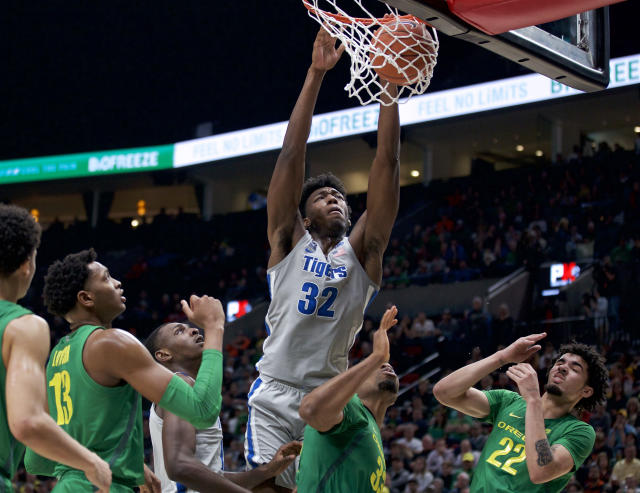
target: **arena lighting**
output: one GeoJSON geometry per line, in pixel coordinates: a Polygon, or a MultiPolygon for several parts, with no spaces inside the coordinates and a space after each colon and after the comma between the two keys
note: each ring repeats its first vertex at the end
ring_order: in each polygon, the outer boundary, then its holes
{"type": "Polygon", "coordinates": [[[417,170],[411,170],[410,175],[415,178],[419,177],[420,176],[420,172],[417,170]]]}
{"type": "Polygon", "coordinates": [[[521,152],[524,151],[524,146],[519,144],[519,145],[516,146],[516,150],[517,152],[521,152]]]}
{"type": "Polygon", "coordinates": [[[35,208],[30,210],[30,213],[37,223],[38,221],[39,223],[39,210],[35,208]]]}
{"type": "Polygon", "coordinates": [[[131,227],[135,229],[136,228],[140,225],[140,221],[138,219],[135,219],[131,220],[131,227]]]}
{"type": "Polygon", "coordinates": [[[542,157],[544,153],[543,152],[542,150],[537,150],[536,149],[535,154],[538,157],[542,157]]]}
{"type": "Polygon", "coordinates": [[[640,133],[640,126],[635,126],[634,128],[634,132],[636,133],[640,133]]]}

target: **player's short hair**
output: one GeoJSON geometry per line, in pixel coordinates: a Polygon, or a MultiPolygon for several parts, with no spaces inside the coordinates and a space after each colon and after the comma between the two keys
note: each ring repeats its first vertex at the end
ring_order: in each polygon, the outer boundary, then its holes
{"type": "Polygon", "coordinates": [[[575,409],[578,411],[593,411],[598,403],[604,402],[609,385],[609,373],[606,367],[604,358],[598,353],[594,347],[574,341],[561,346],[554,364],[561,356],[568,353],[578,355],[587,363],[587,380],[586,384],[593,388],[593,394],[589,397],[583,398],[576,404],[575,409]]]}
{"type": "Polygon", "coordinates": [[[346,189],[341,180],[329,171],[328,173],[324,173],[317,176],[308,178],[303,184],[301,198],[299,206],[302,217],[306,217],[306,203],[309,197],[315,190],[326,187],[332,187],[342,194],[346,198],[346,189]]]}
{"type": "Polygon", "coordinates": [[[14,272],[34,253],[35,249],[39,246],[41,237],[41,230],[40,226],[26,209],[13,205],[0,204],[0,276],[5,277],[10,275],[14,272]]]}
{"type": "Polygon", "coordinates": [[[55,261],[49,268],[45,277],[44,292],[44,302],[50,313],[63,317],[75,306],[78,292],[84,289],[85,284],[89,275],[88,265],[97,259],[97,255],[93,248],[64,256],[62,260],[55,261]]]}
{"type": "Polygon", "coordinates": [[[168,324],[163,322],[163,324],[154,329],[144,341],[144,345],[151,354],[153,358],[157,361],[155,355],[156,351],[160,348],[160,339],[159,335],[162,328],[168,324]]]}

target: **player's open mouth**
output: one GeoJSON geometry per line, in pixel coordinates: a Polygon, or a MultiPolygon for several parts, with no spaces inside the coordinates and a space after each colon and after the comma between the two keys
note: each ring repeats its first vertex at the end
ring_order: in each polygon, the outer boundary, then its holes
{"type": "Polygon", "coordinates": [[[329,214],[340,214],[338,215],[343,216],[344,215],[342,210],[338,208],[334,208],[329,211],[329,214]]]}
{"type": "Polygon", "coordinates": [[[201,335],[200,335],[196,337],[195,342],[198,343],[203,343],[204,341],[204,337],[201,335]]]}
{"type": "Polygon", "coordinates": [[[122,296],[121,297],[121,301],[122,303],[126,303],[126,297],[122,296]]]}

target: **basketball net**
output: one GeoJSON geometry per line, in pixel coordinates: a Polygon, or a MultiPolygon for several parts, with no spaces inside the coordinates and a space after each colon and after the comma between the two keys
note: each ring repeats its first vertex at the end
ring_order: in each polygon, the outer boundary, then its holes
{"type": "Polygon", "coordinates": [[[344,87],[350,97],[356,97],[362,106],[375,102],[388,106],[401,100],[407,101],[411,96],[424,93],[429,86],[436,62],[439,45],[436,30],[432,28],[433,35],[429,38],[426,24],[421,20],[409,15],[400,15],[396,9],[384,4],[387,11],[384,18],[378,18],[371,14],[363,5],[363,0],[351,0],[362,12],[360,18],[350,15],[337,5],[338,0],[302,0],[310,16],[314,19],[330,34],[340,40],[351,59],[350,71],[352,80],[344,87]],[[385,80],[381,80],[375,70],[389,65],[393,66],[402,78],[412,83],[398,86],[397,96],[393,96],[387,89],[389,85],[385,80]],[[414,22],[423,24],[427,36],[410,31],[403,31],[403,36],[395,36],[389,26],[399,22],[414,22]],[[390,35],[376,38],[375,34],[381,28],[390,35]],[[402,58],[402,52],[411,53],[411,57],[402,58]],[[327,9],[319,8],[321,2],[327,9]],[[416,45],[423,49],[416,49],[416,45]]]}

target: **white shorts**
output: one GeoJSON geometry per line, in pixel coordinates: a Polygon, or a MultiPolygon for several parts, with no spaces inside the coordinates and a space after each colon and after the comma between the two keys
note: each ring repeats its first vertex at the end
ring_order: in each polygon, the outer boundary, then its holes
{"type": "MultiPolygon", "coordinates": [[[[304,433],[305,423],[300,417],[298,411],[302,399],[307,392],[284,384],[268,377],[261,376],[254,381],[249,392],[248,407],[249,412],[245,438],[245,457],[248,469],[252,469],[268,462],[274,457],[280,446],[293,440],[302,441],[304,433]]],[[[299,457],[282,474],[276,477],[276,484],[291,489],[295,488],[299,457]]]]}

